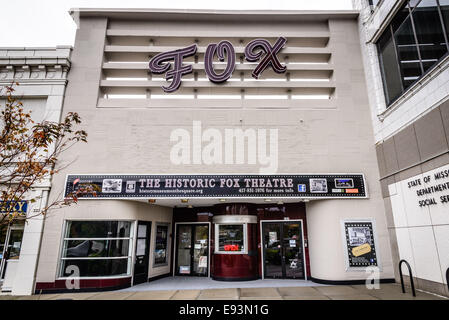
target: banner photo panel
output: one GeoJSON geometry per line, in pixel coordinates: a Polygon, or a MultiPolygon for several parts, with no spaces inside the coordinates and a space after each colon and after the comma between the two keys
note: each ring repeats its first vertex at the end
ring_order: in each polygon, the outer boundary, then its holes
{"type": "Polygon", "coordinates": [[[76,193],[77,198],[113,199],[122,198],[148,198],[152,199],[171,198],[261,198],[367,198],[367,194],[365,180],[363,174],[347,174],[337,175],[330,175],[68,175],[65,187],[65,198],[76,193]],[[96,195],[88,194],[82,194],[77,191],[84,186],[95,186],[98,191],[96,195]]]}

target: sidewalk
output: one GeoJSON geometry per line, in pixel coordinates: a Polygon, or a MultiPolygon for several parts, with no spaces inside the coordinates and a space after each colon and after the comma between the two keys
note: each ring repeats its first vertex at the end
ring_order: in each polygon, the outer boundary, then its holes
{"type": "Polygon", "coordinates": [[[296,287],[236,288],[171,290],[149,291],[137,291],[123,290],[107,292],[77,293],[51,294],[47,294],[28,296],[10,296],[6,295],[0,296],[0,300],[10,299],[25,300],[141,300],[442,300],[447,298],[442,297],[420,291],[416,291],[417,297],[412,296],[410,288],[406,288],[407,293],[402,294],[400,284],[381,284],[379,290],[369,290],[363,285],[341,286],[307,286],[296,287]]]}

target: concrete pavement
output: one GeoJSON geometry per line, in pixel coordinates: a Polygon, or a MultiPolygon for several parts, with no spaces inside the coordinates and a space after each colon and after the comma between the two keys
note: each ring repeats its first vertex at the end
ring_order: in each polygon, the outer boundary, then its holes
{"type": "Polygon", "coordinates": [[[48,294],[25,296],[16,296],[4,295],[0,296],[0,300],[8,299],[21,300],[442,300],[447,298],[435,295],[421,291],[417,291],[417,297],[412,296],[410,288],[407,288],[407,293],[403,294],[399,284],[381,284],[379,289],[368,290],[365,285],[335,286],[320,286],[278,287],[254,288],[226,288],[204,289],[171,290],[145,291],[127,291],[123,290],[106,292],[78,293],[48,294]]]}

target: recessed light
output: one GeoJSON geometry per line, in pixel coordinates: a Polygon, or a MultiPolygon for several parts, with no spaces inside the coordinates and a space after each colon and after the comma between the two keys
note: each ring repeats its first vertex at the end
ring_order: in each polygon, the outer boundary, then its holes
{"type": "Polygon", "coordinates": [[[226,199],[219,199],[219,202],[226,202],[226,199]]]}
{"type": "Polygon", "coordinates": [[[156,203],[156,199],[149,199],[148,202],[153,204],[156,203]]]}
{"type": "Polygon", "coordinates": [[[269,199],[266,199],[263,201],[267,202],[271,202],[273,200],[269,199]]]}
{"type": "Polygon", "coordinates": [[[188,203],[189,200],[187,199],[181,199],[181,203],[188,203]]]}

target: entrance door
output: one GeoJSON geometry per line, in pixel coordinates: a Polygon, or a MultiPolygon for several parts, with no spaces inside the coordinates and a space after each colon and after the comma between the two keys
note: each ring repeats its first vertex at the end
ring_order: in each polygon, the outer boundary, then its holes
{"type": "Polygon", "coordinates": [[[8,228],[3,228],[0,232],[0,253],[2,258],[0,268],[0,279],[3,280],[8,272],[10,278],[11,278],[9,282],[12,282],[17,268],[20,255],[22,241],[24,229],[23,225],[14,225],[8,228]]]}
{"type": "Polygon", "coordinates": [[[264,247],[264,278],[278,278],[305,279],[305,275],[302,232],[302,222],[287,221],[283,222],[262,222],[264,247]]]}
{"type": "Polygon", "coordinates": [[[133,285],[149,281],[148,280],[149,258],[150,237],[151,231],[151,222],[138,221],[137,235],[136,244],[136,250],[135,254],[136,258],[134,268],[134,272],[133,285]]]}
{"type": "Polygon", "coordinates": [[[176,242],[176,253],[175,274],[177,275],[190,276],[208,276],[209,243],[209,224],[177,224],[176,233],[177,237],[176,242]]]}

